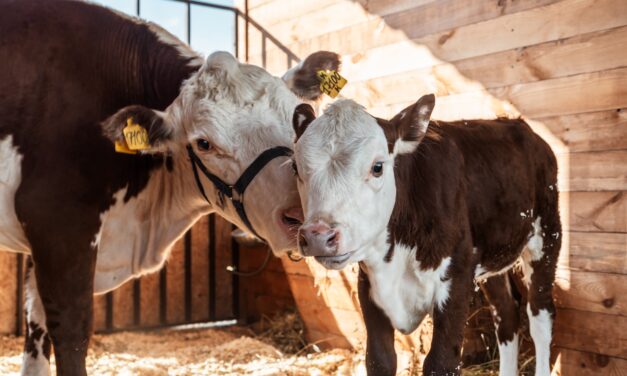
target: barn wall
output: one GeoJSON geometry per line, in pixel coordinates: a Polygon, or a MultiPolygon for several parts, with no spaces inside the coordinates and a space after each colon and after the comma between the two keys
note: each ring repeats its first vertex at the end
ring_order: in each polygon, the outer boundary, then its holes
{"type": "MultiPolygon", "coordinates": [[[[240,56],[279,75],[293,63],[289,53],[299,58],[321,49],[343,54],[343,74],[349,82],[342,94],[363,104],[376,116],[389,117],[416,100],[422,94],[433,92],[438,97],[434,117],[441,120],[520,115],[531,121],[533,128],[548,141],[558,156],[560,167],[559,185],[564,236],[556,293],[558,312],[554,344],[562,374],[596,374],[624,368],[627,360],[627,323],[627,162],[627,10],[624,0],[470,0],[320,0],[316,1],[248,0],[249,16],[266,30],[249,26],[247,54],[244,33],[240,32],[240,56]]],[[[349,295],[324,299],[326,306],[310,303],[321,300],[313,286],[315,271],[303,264],[298,267],[287,264],[292,290],[314,336],[341,333],[351,341],[350,328],[332,328],[343,319],[356,320],[353,290],[354,272],[325,274],[326,281],[349,295]]],[[[321,294],[339,294],[326,290],[321,294]]]]}

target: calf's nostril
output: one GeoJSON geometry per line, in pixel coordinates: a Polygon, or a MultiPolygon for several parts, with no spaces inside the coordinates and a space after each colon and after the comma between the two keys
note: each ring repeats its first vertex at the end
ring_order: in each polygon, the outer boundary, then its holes
{"type": "Polygon", "coordinates": [[[299,244],[301,248],[307,246],[307,241],[303,233],[299,232],[298,237],[299,244]]]}

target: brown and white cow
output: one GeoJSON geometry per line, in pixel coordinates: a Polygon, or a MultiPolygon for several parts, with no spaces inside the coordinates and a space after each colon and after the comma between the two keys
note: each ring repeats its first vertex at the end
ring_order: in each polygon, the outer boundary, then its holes
{"type": "Polygon", "coordinates": [[[174,242],[202,215],[214,212],[266,240],[277,255],[295,247],[295,224],[299,224],[300,201],[290,168],[284,166],[294,135],[291,123],[294,109],[301,101],[282,81],[258,67],[238,63],[229,53],[214,53],[205,61],[180,41],[157,26],[88,3],[63,0],[34,0],[26,1],[0,1],[0,249],[32,255],[34,266],[27,280],[26,308],[29,331],[25,351],[23,374],[49,374],[50,341],[54,347],[59,375],[85,375],[85,357],[91,332],[93,292],[104,293],[133,278],[161,268],[174,242]],[[114,152],[114,141],[121,141],[123,128],[129,118],[147,129],[150,148],[135,155],[114,152]]]}
{"type": "Polygon", "coordinates": [[[313,121],[312,109],[305,104],[300,105],[294,115],[294,125],[298,138],[294,152],[294,164],[306,219],[298,235],[301,254],[313,257],[328,269],[341,269],[351,262],[360,262],[359,295],[368,334],[366,360],[369,375],[391,375],[395,373],[394,328],[406,334],[415,330],[427,313],[431,313],[434,325],[431,349],[424,363],[424,375],[459,374],[463,332],[474,281],[479,282],[493,309],[501,357],[500,375],[517,375],[518,310],[506,272],[517,262],[522,263],[528,290],[528,313],[532,338],[536,349],[536,375],[550,375],[549,357],[554,309],[551,293],[560,243],[561,227],[558,212],[558,195],[556,185],[556,160],[549,146],[522,120],[499,119],[452,122],[429,121],[436,98],[429,94],[388,121],[370,116],[361,106],[350,100],[339,101],[329,107],[323,115],[313,121]]]}

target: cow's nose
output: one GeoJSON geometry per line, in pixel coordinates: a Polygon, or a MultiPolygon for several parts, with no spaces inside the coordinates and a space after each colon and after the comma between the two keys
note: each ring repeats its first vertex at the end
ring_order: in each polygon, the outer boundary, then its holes
{"type": "Polygon", "coordinates": [[[336,229],[321,221],[316,221],[318,222],[303,225],[300,230],[299,235],[299,245],[304,256],[325,256],[334,255],[337,251],[340,238],[340,232],[336,229]]]}

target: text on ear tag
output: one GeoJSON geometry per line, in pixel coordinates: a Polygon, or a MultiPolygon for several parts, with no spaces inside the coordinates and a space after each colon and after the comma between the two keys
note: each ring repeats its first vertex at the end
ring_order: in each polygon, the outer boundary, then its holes
{"type": "Polygon", "coordinates": [[[132,118],[129,117],[127,120],[127,126],[123,130],[124,137],[127,145],[130,150],[144,150],[150,148],[150,145],[148,141],[148,133],[146,129],[140,125],[133,122],[132,118]]]}
{"type": "Polygon", "coordinates": [[[323,71],[321,70],[316,73],[320,81],[320,88],[322,92],[328,95],[332,98],[337,97],[342,89],[346,84],[347,80],[343,77],[335,70],[331,70],[323,71]]]}

